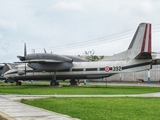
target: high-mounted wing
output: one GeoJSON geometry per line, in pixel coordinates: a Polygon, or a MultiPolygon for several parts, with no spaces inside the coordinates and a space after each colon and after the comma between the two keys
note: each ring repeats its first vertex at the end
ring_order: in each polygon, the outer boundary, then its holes
{"type": "Polygon", "coordinates": [[[19,62],[14,62],[17,63],[62,63],[63,61],[52,60],[44,59],[35,59],[33,60],[27,60],[19,62]]]}

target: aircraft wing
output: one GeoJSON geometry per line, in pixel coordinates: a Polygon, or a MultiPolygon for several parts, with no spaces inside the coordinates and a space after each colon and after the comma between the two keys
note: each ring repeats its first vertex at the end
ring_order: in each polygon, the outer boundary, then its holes
{"type": "Polygon", "coordinates": [[[17,63],[60,63],[64,61],[51,60],[47,59],[34,59],[32,60],[27,60],[19,62],[14,62],[17,63]]]}

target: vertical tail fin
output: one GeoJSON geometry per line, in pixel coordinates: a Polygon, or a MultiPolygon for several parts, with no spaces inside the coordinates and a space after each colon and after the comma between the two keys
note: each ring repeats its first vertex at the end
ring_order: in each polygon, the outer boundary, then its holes
{"type": "Polygon", "coordinates": [[[132,58],[141,59],[151,59],[151,51],[152,53],[151,48],[151,24],[147,23],[141,23],[138,27],[134,36],[128,48],[129,53],[128,56],[129,59],[134,59],[132,58]]]}
{"type": "Polygon", "coordinates": [[[152,43],[151,36],[151,24],[149,23],[140,23],[136,31],[128,48],[126,51],[116,54],[104,60],[113,60],[111,61],[118,60],[135,59],[152,59],[151,54],[152,50],[151,49],[151,41],[152,43]]]}

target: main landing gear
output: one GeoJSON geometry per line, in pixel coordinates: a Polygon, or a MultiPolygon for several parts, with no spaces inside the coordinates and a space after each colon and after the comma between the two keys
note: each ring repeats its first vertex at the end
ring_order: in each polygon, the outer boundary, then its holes
{"type": "Polygon", "coordinates": [[[20,81],[16,81],[16,86],[21,86],[22,84],[22,82],[20,81]]]}
{"type": "Polygon", "coordinates": [[[70,81],[70,85],[75,86],[80,84],[79,81],[79,79],[71,79],[70,81]]]}
{"type": "Polygon", "coordinates": [[[50,86],[59,86],[59,82],[57,80],[53,80],[50,82],[50,86]]]}
{"type": "Polygon", "coordinates": [[[52,75],[52,79],[50,83],[50,86],[59,86],[60,85],[58,81],[56,79],[56,72],[55,70],[54,75],[52,75]]]}

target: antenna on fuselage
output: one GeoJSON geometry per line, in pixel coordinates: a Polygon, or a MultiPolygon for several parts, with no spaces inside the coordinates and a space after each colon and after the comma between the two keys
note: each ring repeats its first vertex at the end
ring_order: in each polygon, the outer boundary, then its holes
{"type": "MultiPolygon", "coordinates": [[[[44,47],[44,53],[47,53],[46,49],[44,47]]],[[[51,53],[52,55],[52,50],[51,53]]]]}
{"type": "Polygon", "coordinates": [[[44,47],[44,52],[47,53],[45,49],[44,47]]]}

